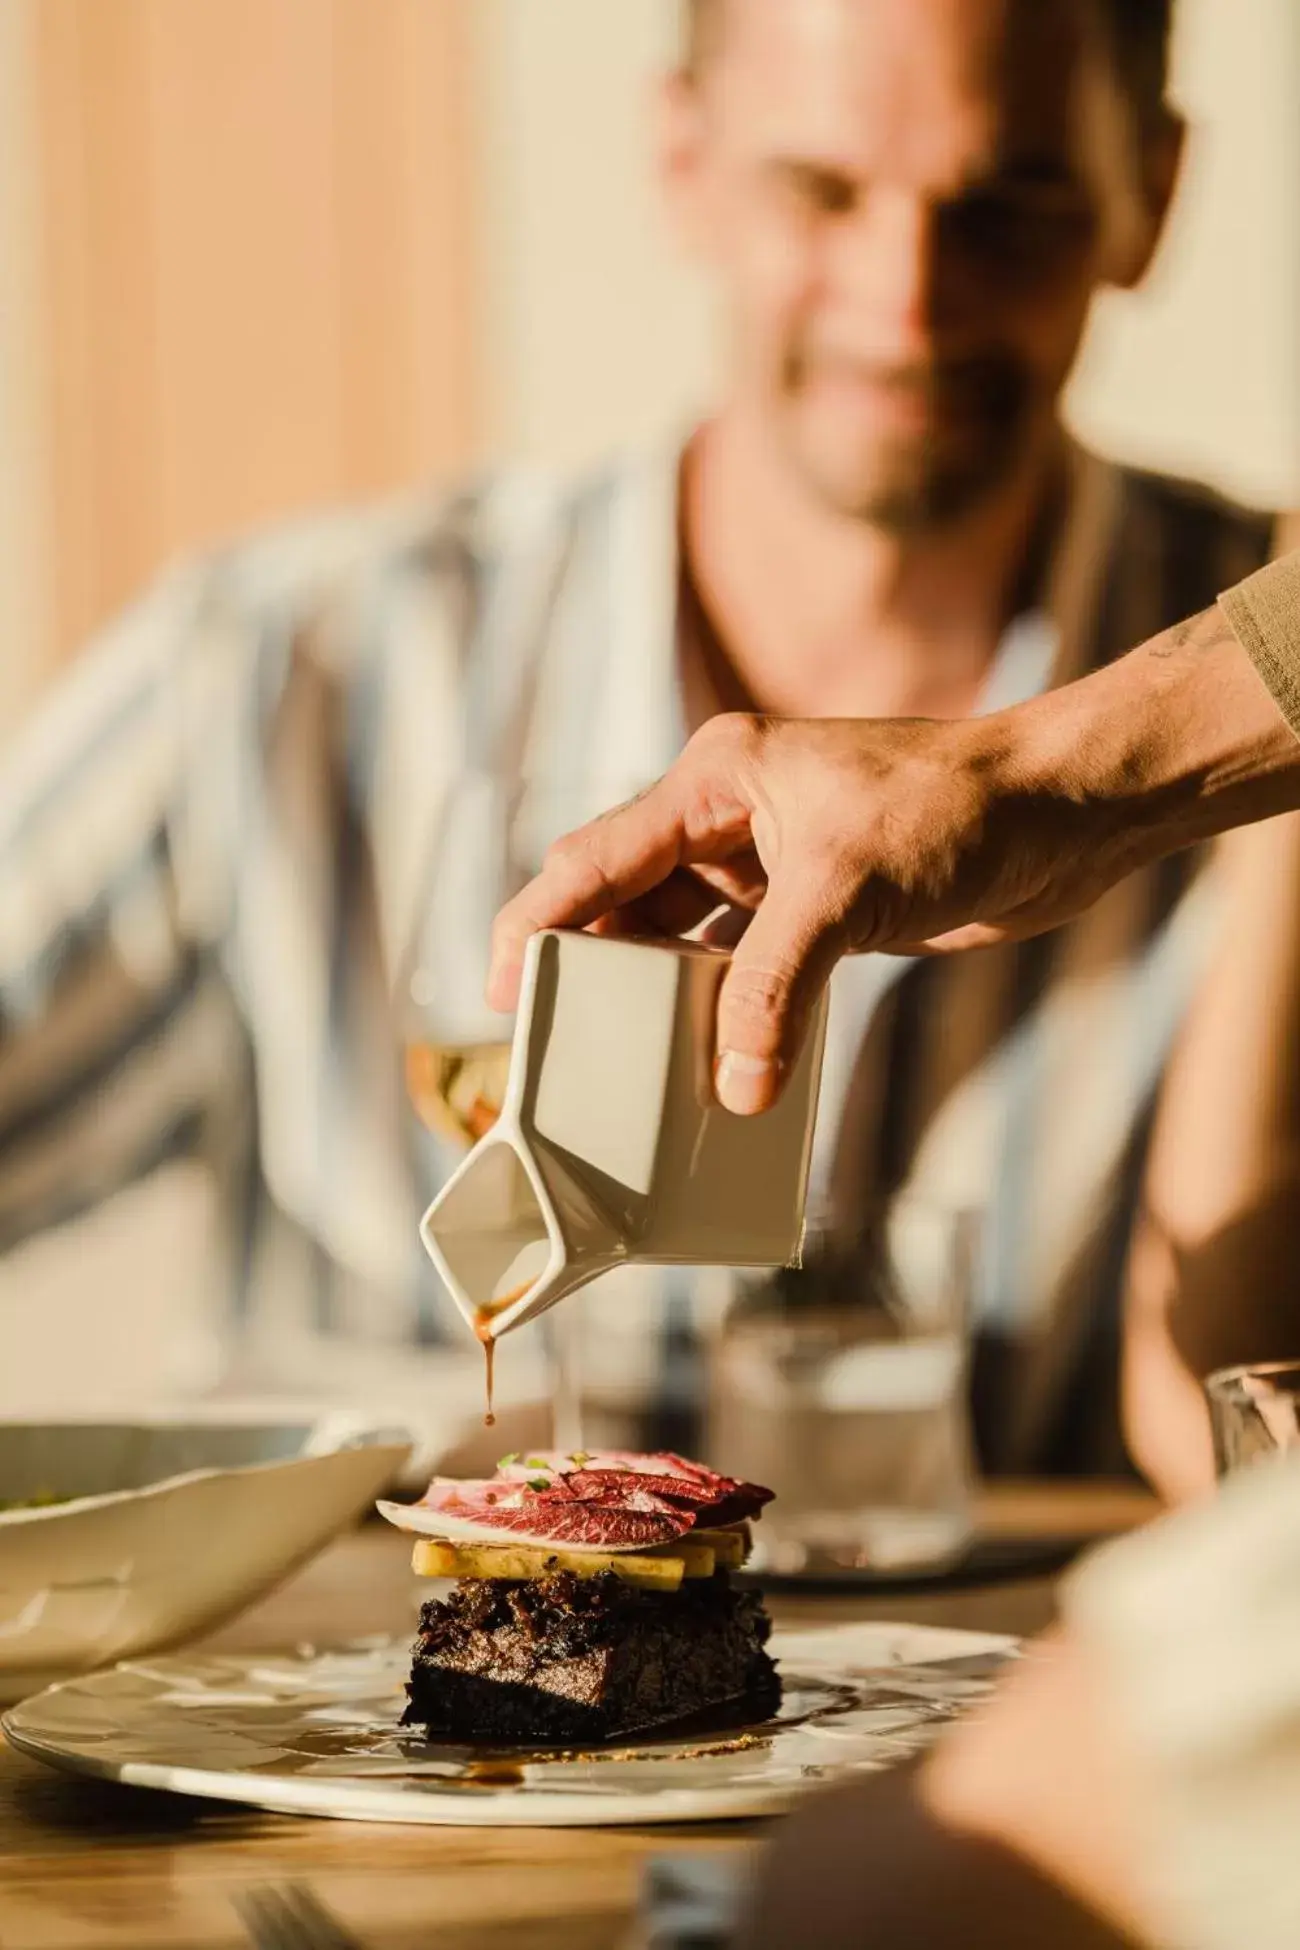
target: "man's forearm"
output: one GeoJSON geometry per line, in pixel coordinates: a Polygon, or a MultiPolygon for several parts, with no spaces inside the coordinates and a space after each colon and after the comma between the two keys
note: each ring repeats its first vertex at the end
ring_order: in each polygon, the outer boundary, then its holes
{"type": "Polygon", "coordinates": [[[1254,664],[1238,641],[1223,609],[1217,605],[1157,636],[1102,671],[1006,713],[1031,785],[1045,791],[1075,793],[1089,817],[1131,837],[1135,863],[1300,804],[1300,746],[1254,664]]]}

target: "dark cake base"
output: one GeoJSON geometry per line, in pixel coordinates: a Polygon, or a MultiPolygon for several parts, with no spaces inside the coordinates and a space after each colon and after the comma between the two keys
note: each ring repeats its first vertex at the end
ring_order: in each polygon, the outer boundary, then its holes
{"type": "Polygon", "coordinates": [[[682,1720],[735,1701],[753,1701],[755,1718],[768,1717],[780,1703],[780,1681],[765,1646],[771,1627],[757,1594],[734,1591],[724,1570],[707,1579],[685,1581],[675,1593],[633,1589],[610,1571],[588,1580],[563,1572],[532,1581],[465,1580],[444,1600],[429,1600],[422,1609],[403,1724],[425,1727],[430,1735],[504,1744],[589,1744],[682,1720]]]}

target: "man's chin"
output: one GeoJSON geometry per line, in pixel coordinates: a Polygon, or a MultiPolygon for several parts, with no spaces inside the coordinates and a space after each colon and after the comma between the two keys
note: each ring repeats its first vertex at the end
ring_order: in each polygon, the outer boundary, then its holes
{"type": "Polygon", "coordinates": [[[981,454],[943,457],[932,450],[923,455],[892,456],[886,461],[833,456],[798,443],[789,455],[808,489],[828,511],[899,535],[947,528],[977,510],[1003,486],[1013,470],[1020,447],[1009,442],[981,454]]]}

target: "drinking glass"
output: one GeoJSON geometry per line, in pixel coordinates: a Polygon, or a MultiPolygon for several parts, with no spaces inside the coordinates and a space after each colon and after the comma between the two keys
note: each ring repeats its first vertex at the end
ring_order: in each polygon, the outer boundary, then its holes
{"type": "Polygon", "coordinates": [[[813,1246],[802,1268],[747,1287],[724,1323],[712,1350],[708,1455],[729,1473],[768,1485],[776,1494],[755,1534],[755,1567],[811,1577],[854,1571],[896,1574],[941,1566],[959,1556],[971,1538],[972,1448],[967,1404],[968,1328],[977,1226],[975,1215],[904,1196],[848,1250],[813,1246]]]}
{"type": "Polygon", "coordinates": [[[1229,1368],[1211,1375],[1204,1383],[1210,1410],[1216,1469],[1220,1476],[1300,1447],[1300,1361],[1283,1361],[1229,1368]]]}

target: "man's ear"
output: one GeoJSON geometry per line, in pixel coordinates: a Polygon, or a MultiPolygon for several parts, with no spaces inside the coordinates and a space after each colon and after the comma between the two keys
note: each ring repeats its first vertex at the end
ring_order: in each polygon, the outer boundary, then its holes
{"type": "Polygon", "coordinates": [[[1181,173],[1188,129],[1184,117],[1167,107],[1161,110],[1159,126],[1142,134],[1138,156],[1140,213],[1138,221],[1132,225],[1122,256],[1111,281],[1122,288],[1131,289],[1145,278],[1162,240],[1181,173]]]}
{"type": "Polygon", "coordinates": [[[656,106],[656,157],[658,178],[669,214],[683,242],[693,250],[706,241],[708,228],[703,180],[706,142],[706,107],[700,82],[682,69],[667,74],[659,85],[656,106]]]}

